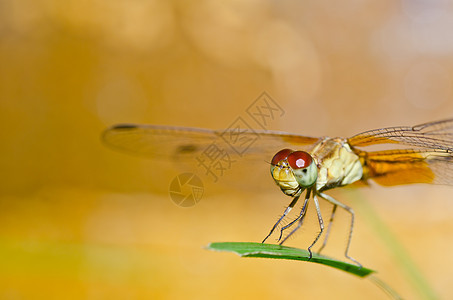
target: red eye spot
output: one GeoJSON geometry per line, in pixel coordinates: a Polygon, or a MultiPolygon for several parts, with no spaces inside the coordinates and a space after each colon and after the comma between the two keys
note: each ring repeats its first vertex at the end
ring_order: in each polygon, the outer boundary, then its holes
{"type": "Polygon", "coordinates": [[[272,159],[271,163],[272,165],[276,165],[282,160],[286,159],[290,153],[291,154],[293,151],[294,150],[286,149],[282,149],[284,150],[280,150],[277,154],[276,153],[272,159]]]}
{"type": "Polygon", "coordinates": [[[294,169],[299,169],[308,167],[312,162],[312,158],[311,155],[306,152],[302,151],[297,151],[293,152],[287,157],[289,165],[294,169]]]}

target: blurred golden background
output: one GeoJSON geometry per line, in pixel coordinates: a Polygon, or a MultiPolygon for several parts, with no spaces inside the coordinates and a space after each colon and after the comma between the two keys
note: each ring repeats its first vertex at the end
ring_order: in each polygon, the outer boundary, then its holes
{"type": "MultiPolygon", "coordinates": [[[[179,173],[174,164],[125,155],[106,148],[99,139],[103,130],[114,123],[129,122],[212,128],[227,128],[265,90],[286,112],[268,128],[314,136],[346,136],[381,127],[416,124],[453,117],[453,4],[448,1],[266,1],[260,0],[234,1],[108,1],[4,0],[0,2],[0,123],[2,127],[0,169],[0,299],[220,299],[243,298],[364,299],[383,299],[386,295],[370,282],[328,267],[308,263],[240,258],[231,254],[206,251],[203,247],[213,241],[261,241],[289,201],[274,185],[267,166],[249,167],[250,177],[258,178],[262,185],[246,191],[228,187],[233,175],[216,185],[207,184],[204,198],[192,208],[177,207],[167,193],[171,179],[179,173]]],[[[453,266],[453,214],[452,187],[420,185],[386,188],[372,184],[370,188],[337,190],[329,193],[355,209],[357,218],[350,254],[379,275],[406,299],[453,298],[450,270],[453,266]],[[402,247],[393,245],[373,220],[374,213],[382,219],[402,247]],[[420,293],[413,274],[429,287],[420,293]],[[413,259],[409,267],[401,259],[401,255],[413,259]]],[[[347,213],[339,212],[325,254],[342,259],[349,220],[347,213]]],[[[318,227],[313,211],[303,228],[287,245],[306,249],[318,227]]]]}

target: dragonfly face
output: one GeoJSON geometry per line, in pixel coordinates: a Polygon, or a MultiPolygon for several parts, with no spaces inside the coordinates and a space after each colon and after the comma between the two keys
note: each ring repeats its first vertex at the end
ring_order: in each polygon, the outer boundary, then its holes
{"type": "Polygon", "coordinates": [[[271,175],[277,184],[286,195],[293,196],[297,196],[304,190],[314,185],[317,179],[318,173],[318,169],[311,155],[304,151],[295,151],[288,149],[283,149],[274,156],[271,162],[271,175]]]}

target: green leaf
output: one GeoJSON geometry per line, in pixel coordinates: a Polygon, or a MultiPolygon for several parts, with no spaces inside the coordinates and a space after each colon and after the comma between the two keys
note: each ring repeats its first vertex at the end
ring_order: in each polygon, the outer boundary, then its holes
{"type": "Polygon", "coordinates": [[[333,267],[350,273],[357,276],[364,277],[374,272],[373,270],[364,267],[360,267],[354,264],[349,263],[330,258],[325,256],[314,253],[311,259],[309,261],[309,252],[306,250],[272,244],[268,244],[245,242],[222,242],[218,243],[212,243],[207,246],[207,249],[219,251],[226,251],[233,252],[243,257],[258,257],[265,258],[284,259],[306,261],[313,263],[318,263],[333,267]]]}

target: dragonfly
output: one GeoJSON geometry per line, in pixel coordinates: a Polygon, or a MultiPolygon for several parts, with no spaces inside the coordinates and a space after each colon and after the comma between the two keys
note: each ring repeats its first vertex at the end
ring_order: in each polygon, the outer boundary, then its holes
{"type": "Polygon", "coordinates": [[[294,207],[300,198],[304,199],[301,210],[296,218],[280,228],[279,244],[281,245],[302,226],[308,207],[309,199],[315,206],[320,229],[315,238],[308,248],[309,258],[312,258],[312,249],[324,232],[324,241],[318,252],[326,245],[337,207],[345,210],[350,216],[349,234],[344,254],[346,258],[360,266],[359,262],[348,254],[353,233],[355,214],[352,208],[335,199],[326,193],[330,189],[372,181],[384,186],[391,186],[418,183],[440,184],[453,185],[453,118],[411,126],[390,127],[366,131],[348,138],[336,137],[313,137],[277,131],[242,129],[215,130],[198,128],[136,124],[119,124],[106,129],[102,136],[103,141],[112,148],[134,154],[139,154],[158,159],[162,158],[173,159],[181,157],[194,157],[201,154],[203,150],[221,137],[230,136],[244,139],[253,137],[253,142],[241,156],[246,164],[248,159],[270,160],[270,173],[276,184],[284,194],[293,198],[262,242],[266,241],[294,207]],[[327,228],[320,210],[319,198],[333,204],[327,228]],[[388,150],[368,151],[362,149],[374,145],[388,146],[388,150]],[[289,227],[293,229],[283,238],[284,233],[289,227]]]}

